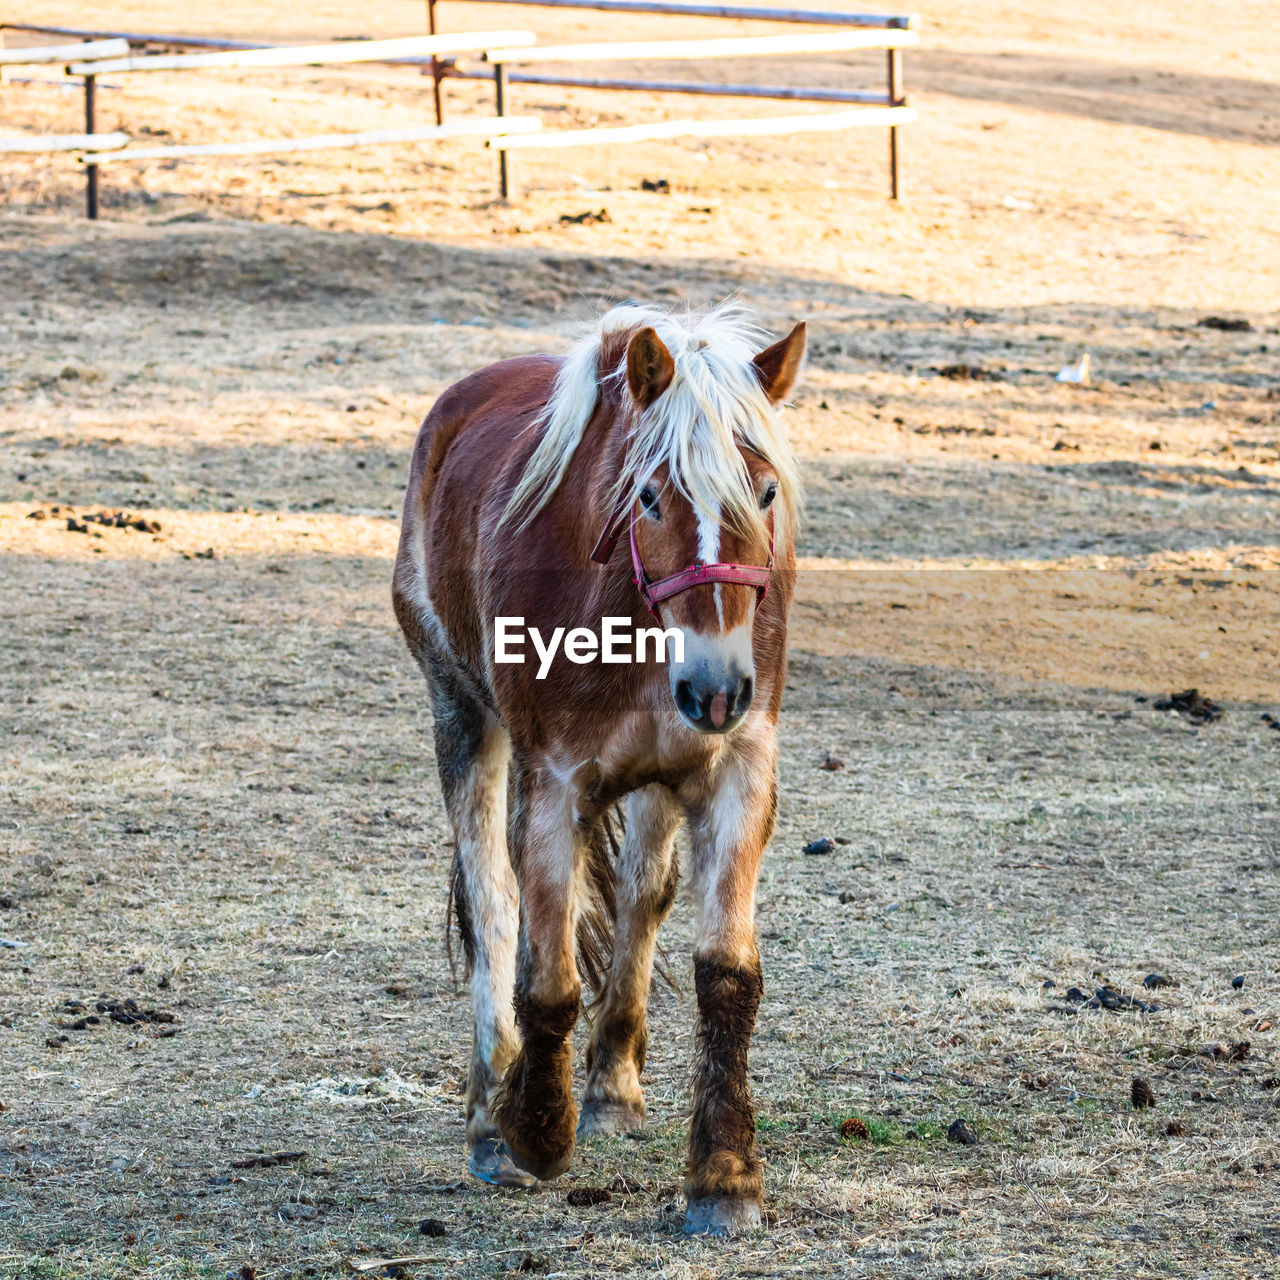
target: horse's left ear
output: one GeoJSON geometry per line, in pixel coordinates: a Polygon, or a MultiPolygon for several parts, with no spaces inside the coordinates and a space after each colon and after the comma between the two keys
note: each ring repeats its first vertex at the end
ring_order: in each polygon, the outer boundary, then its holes
{"type": "Polygon", "coordinates": [[[666,391],[674,376],[675,364],[671,354],[652,327],[644,327],[634,333],[628,344],[626,360],[627,381],[634,400],[641,410],[646,409],[666,391]]]}
{"type": "Polygon", "coordinates": [[[787,337],[767,348],[754,357],[754,364],[764,392],[771,403],[777,405],[789,396],[795,384],[804,357],[806,345],[806,324],[802,321],[796,325],[787,337]]]}

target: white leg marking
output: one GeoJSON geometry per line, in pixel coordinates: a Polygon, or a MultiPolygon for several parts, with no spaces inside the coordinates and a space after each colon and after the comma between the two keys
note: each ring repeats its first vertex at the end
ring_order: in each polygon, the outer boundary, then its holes
{"type": "Polygon", "coordinates": [[[711,950],[745,959],[754,942],[755,883],[769,816],[770,795],[776,760],[776,742],[766,726],[757,724],[749,750],[728,752],[715,776],[709,801],[694,839],[694,874],[700,905],[696,951],[711,950]]]}
{"type": "Polygon", "coordinates": [[[507,1064],[499,1059],[518,1044],[512,1005],[518,931],[518,889],[506,848],[507,768],[510,744],[505,731],[493,717],[487,716],[483,744],[450,806],[472,926],[475,958],[471,982],[477,1053],[497,1076],[507,1064]]]}
{"type": "Polygon", "coordinates": [[[577,779],[581,765],[547,762],[532,792],[526,847],[521,851],[526,902],[525,935],[532,963],[533,999],[551,1004],[569,996],[578,986],[575,958],[577,922],[581,892],[580,841],[577,819],[582,791],[577,779]],[[553,913],[553,919],[533,919],[541,911],[553,913]]]}

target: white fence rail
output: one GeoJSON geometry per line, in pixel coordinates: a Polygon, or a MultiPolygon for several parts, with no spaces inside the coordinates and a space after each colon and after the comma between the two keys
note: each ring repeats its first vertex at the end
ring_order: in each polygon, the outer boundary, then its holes
{"type": "MultiPolygon", "coordinates": [[[[544,8],[566,8],[672,16],[872,28],[913,29],[919,25],[915,16],[878,13],[857,13],[835,10],[812,10],[744,5],[690,3],[685,0],[470,0],[470,3],[524,4],[544,8]]],[[[440,0],[429,0],[433,7],[440,0]]]]}
{"type": "Polygon", "coordinates": [[[129,54],[130,47],[127,41],[122,39],[107,40],[9,49],[0,48],[0,66],[52,64],[78,62],[82,63],[91,60],[120,58],[129,54]]]}
{"type": "Polygon", "coordinates": [[[867,108],[839,112],[723,120],[678,120],[636,125],[574,130],[543,131],[534,136],[494,138],[488,145],[499,150],[539,148],[548,149],[691,137],[773,136],[805,132],[826,132],[866,126],[894,126],[909,123],[916,118],[915,109],[907,107],[867,108]]]}
{"type": "Polygon", "coordinates": [[[0,137],[0,153],[18,153],[31,154],[80,151],[99,151],[124,147],[128,141],[128,136],[121,131],[101,134],[43,135],[24,135],[0,137]]]}
{"type": "Polygon", "coordinates": [[[480,51],[493,47],[523,47],[536,43],[534,33],[516,30],[490,31],[372,41],[354,41],[208,53],[130,57],[99,63],[74,63],[66,69],[70,75],[105,74],[142,71],[169,71],[214,68],[241,68],[321,65],[384,61],[402,57],[480,51]]]}
{"type": "Polygon", "coordinates": [[[485,54],[487,62],[507,64],[651,60],[703,60],[875,49],[902,48],[918,44],[918,36],[914,31],[857,29],[827,34],[726,38],[699,40],[597,43],[540,46],[523,48],[489,48],[485,54]]]}
{"type": "Polygon", "coordinates": [[[135,161],[167,160],[198,156],[231,156],[287,153],[350,148],[377,145],[440,140],[458,137],[496,138],[507,135],[532,133],[541,129],[543,123],[537,116],[512,117],[460,120],[443,124],[403,129],[312,136],[296,139],[254,139],[235,142],[179,145],[121,150],[108,155],[94,157],[92,164],[102,164],[135,161]]]}

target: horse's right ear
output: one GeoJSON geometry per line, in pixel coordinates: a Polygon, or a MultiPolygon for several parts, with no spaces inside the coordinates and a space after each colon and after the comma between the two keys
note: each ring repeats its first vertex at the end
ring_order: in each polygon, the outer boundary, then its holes
{"type": "Polygon", "coordinates": [[[652,327],[645,327],[635,332],[628,343],[626,368],[628,385],[635,402],[640,409],[646,409],[664,393],[674,377],[675,365],[672,356],[652,327]]]}
{"type": "Polygon", "coordinates": [[[806,349],[806,324],[802,321],[795,326],[788,336],[758,354],[753,360],[762,386],[771,404],[776,405],[785,400],[792,391],[799,373],[806,349]]]}

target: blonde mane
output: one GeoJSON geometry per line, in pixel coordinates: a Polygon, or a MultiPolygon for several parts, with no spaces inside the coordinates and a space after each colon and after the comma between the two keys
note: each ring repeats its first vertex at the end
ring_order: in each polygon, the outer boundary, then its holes
{"type": "Polygon", "coordinates": [[[797,466],[776,411],[762,389],[753,358],[769,341],[735,304],[724,304],[705,314],[676,315],[654,307],[627,302],[603,315],[594,332],[571,349],[558,373],[550,400],[532,427],[542,435],[503,515],[503,523],[518,517],[522,529],[538,514],[560,486],[604,388],[629,407],[626,464],[611,496],[614,503],[631,505],[658,466],[666,462],[671,483],[703,514],[745,529],[759,526],[762,518],[739,448],[744,446],[762,457],[779,477],[774,526],[780,538],[793,533],[799,515],[800,493],[797,466]],[[675,373],[667,390],[645,411],[633,405],[626,379],[626,337],[645,326],[653,328],[674,359],[675,373]],[[605,346],[619,353],[613,368],[601,368],[605,346]]]}

